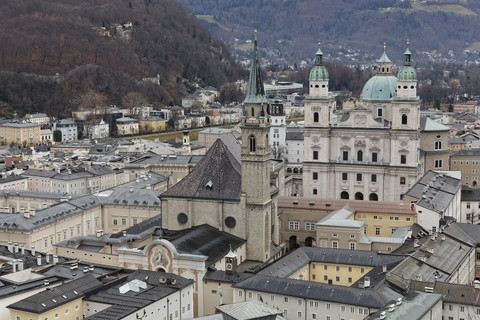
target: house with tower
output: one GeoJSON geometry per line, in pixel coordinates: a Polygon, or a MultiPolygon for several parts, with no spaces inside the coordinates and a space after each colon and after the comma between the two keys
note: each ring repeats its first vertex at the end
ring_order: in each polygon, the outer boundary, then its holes
{"type": "Polygon", "coordinates": [[[417,94],[417,79],[415,70],[411,64],[411,53],[407,44],[403,64],[395,78],[392,72],[392,64],[387,55],[385,47],[382,56],[377,62],[376,74],[364,85],[359,103],[353,109],[337,112],[333,95],[328,91],[329,74],[323,63],[323,54],[319,47],[315,59],[315,65],[309,74],[309,93],[305,100],[304,158],[303,169],[303,195],[308,196],[317,196],[321,198],[333,198],[382,201],[399,201],[401,196],[422,176],[423,170],[420,150],[420,100],[417,94]]]}
{"type": "Polygon", "coordinates": [[[161,195],[162,207],[162,228],[170,230],[182,230],[205,224],[247,240],[245,259],[261,262],[265,262],[281,254],[282,248],[277,245],[279,240],[279,221],[277,213],[277,198],[283,189],[284,173],[283,162],[271,160],[270,131],[271,125],[270,112],[271,108],[264,90],[260,67],[255,33],[254,50],[246,97],[243,103],[241,117],[242,145],[236,144],[227,145],[224,139],[218,139],[212,146],[204,157],[186,177],[161,195]]]}

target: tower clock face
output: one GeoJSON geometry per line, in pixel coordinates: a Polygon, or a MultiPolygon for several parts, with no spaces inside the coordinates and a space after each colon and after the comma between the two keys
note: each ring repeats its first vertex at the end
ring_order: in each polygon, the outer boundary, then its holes
{"type": "Polygon", "coordinates": [[[231,263],[226,263],[226,270],[228,271],[232,271],[233,269],[233,264],[231,263]]]}

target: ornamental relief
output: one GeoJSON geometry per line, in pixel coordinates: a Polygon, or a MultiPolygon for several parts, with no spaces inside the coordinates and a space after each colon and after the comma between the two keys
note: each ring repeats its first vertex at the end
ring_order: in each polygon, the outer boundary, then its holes
{"type": "Polygon", "coordinates": [[[365,115],[356,115],[355,114],[354,119],[355,124],[365,124],[367,120],[367,116],[365,115]]]}
{"type": "Polygon", "coordinates": [[[366,147],[366,143],[365,140],[356,140],[354,144],[355,147],[366,147]]]}
{"type": "Polygon", "coordinates": [[[408,140],[405,139],[401,139],[399,142],[399,143],[401,147],[405,147],[408,146],[408,140]]]}
{"type": "Polygon", "coordinates": [[[319,106],[313,106],[311,107],[312,111],[321,111],[321,107],[319,106]]]}
{"type": "Polygon", "coordinates": [[[314,143],[318,143],[319,141],[319,137],[317,136],[313,136],[312,140],[314,143]]]}
{"type": "Polygon", "coordinates": [[[157,270],[162,269],[169,273],[172,265],[171,256],[171,255],[169,251],[165,246],[161,245],[155,245],[157,246],[153,246],[150,250],[149,257],[150,257],[149,262],[152,267],[152,270],[157,270]]]}

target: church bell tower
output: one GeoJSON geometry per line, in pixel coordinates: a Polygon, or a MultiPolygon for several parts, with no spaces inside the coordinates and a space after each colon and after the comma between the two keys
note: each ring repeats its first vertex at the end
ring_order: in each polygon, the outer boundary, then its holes
{"type": "Polygon", "coordinates": [[[260,67],[257,46],[257,32],[255,29],[255,40],[249,80],[246,96],[242,106],[241,122],[242,136],[241,158],[242,166],[242,193],[245,203],[247,238],[247,258],[252,260],[265,261],[270,257],[270,248],[272,241],[272,234],[270,182],[270,156],[271,152],[269,139],[270,127],[270,107],[265,94],[260,67]]]}

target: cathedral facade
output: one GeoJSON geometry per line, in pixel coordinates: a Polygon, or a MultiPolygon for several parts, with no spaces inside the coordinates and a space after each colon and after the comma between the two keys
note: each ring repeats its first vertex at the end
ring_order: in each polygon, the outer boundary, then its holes
{"type": "Polygon", "coordinates": [[[315,59],[315,65],[309,74],[309,93],[305,101],[304,155],[303,172],[303,188],[304,196],[317,196],[323,198],[334,198],[385,201],[399,201],[401,196],[412,186],[423,173],[420,156],[420,100],[417,94],[417,79],[415,70],[411,65],[411,54],[407,46],[404,56],[403,65],[395,78],[392,72],[392,64],[385,51],[378,61],[376,74],[364,85],[359,103],[351,110],[340,112],[336,111],[335,99],[328,89],[329,79],[328,71],[323,63],[323,52],[318,48],[315,59]]]}

